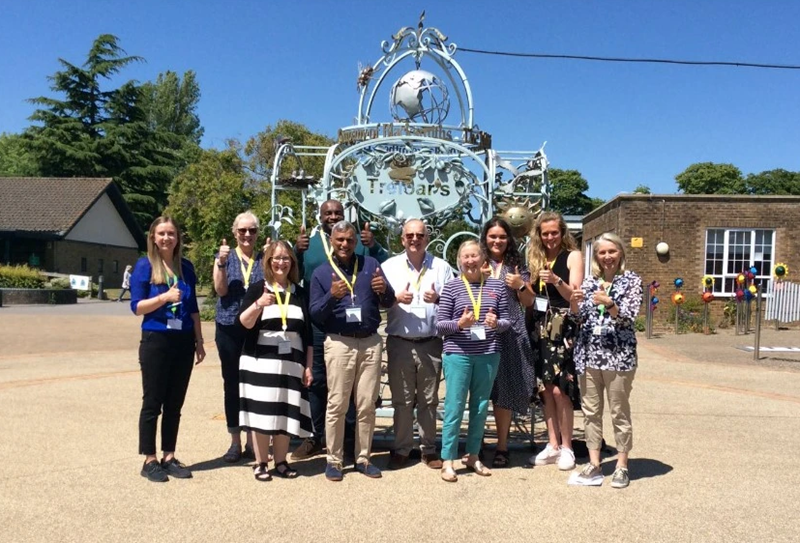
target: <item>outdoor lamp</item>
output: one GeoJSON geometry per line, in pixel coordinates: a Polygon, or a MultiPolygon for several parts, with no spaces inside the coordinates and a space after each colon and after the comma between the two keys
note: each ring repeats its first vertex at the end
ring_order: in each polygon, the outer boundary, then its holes
{"type": "Polygon", "coordinates": [[[660,256],[664,256],[668,254],[669,252],[669,245],[665,242],[661,241],[663,242],[659,242],[656,246],[656,253],[660,256]]]}

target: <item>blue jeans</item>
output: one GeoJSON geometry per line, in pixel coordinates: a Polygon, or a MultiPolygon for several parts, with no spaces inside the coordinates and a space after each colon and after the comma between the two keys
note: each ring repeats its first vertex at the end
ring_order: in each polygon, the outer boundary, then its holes
{"type": "MultiPolygon", "coordinates": [[[[312,374],[313,382],[309,389],[309,401],[314,435],[316,442],[326,443],[326,433],[325,429],[328,398],[327,374],[324,356],[324,342],[327,335],[316,326],[312,324],[313,336],[313,353],[312,374]]],[[[345,419],[345,440],[348,444],[354,441],[355,433],[356,411],[352,396],[351,396],[347,413],[345,419]]]]}
{"type": "Polygon", "coordinates": [[[454,460],[458,458],[458,449],[460,429],[468,393],[469,395],[469,418],[466,450],[466,454],[478,454],[484,434],[490,395],[499,365],[500,353],[482,355],[443,354],[443,369],[446,382],[446,394],[444,404],[444,417],[442,433],[442,460],[454,460]]]}

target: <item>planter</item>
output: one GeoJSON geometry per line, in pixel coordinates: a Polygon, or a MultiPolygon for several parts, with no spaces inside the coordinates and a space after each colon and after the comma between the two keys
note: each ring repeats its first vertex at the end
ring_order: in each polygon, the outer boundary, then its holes
{"type": "Polygon", "coordinates": [[[22,305],[45,304],[54,304],[58,305],[67,304],[77,304],[77,291],[73,289],[28,289],[4,288],[0,290],[0,305],[22,305]]]}

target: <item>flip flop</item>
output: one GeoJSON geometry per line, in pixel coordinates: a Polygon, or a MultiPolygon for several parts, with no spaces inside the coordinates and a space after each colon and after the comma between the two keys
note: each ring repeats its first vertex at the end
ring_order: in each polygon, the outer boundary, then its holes
{"type": "Polygon", "coordinates": [[[474,472],[478,475],[483,477],[487,477],[492,475],[491,470],[482,464],[481,460],[477,460],[472,464],[466,464],[466,467],[474,472]]]}
{"type": "Polygon", "coordinates": [[[443,467],[441,470],[441,478],[446,482],[456,482],[458,478],[456,473],[453,467],[443,467]]]}

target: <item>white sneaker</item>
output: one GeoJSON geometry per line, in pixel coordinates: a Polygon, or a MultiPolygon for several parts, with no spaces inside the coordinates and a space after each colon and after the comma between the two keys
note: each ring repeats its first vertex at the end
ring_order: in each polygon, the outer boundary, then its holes
{"type": "Polygon", "coordinates": [[[561,447],[560,452],[560,456],[557,464],[559,470],[564,471],[568,471],[574,469],[575,465],[576,465],[574,452],[569,448],[561,447]]]}
{"type": "Polygon", "coordinates": [[[560,450],[554,448],[548,443],[544,449],[534,456],[529,459],[529,463],[536,466],[541,466],[558,463],[560,456],[560,450]]]}

